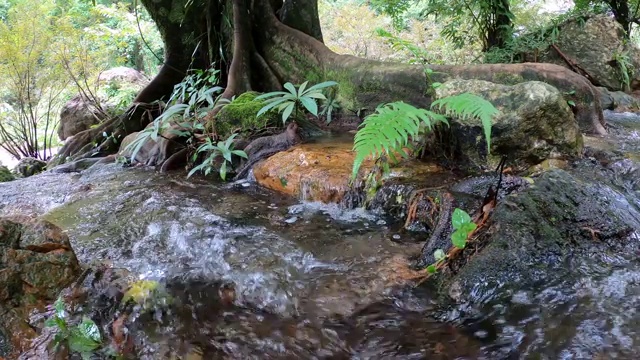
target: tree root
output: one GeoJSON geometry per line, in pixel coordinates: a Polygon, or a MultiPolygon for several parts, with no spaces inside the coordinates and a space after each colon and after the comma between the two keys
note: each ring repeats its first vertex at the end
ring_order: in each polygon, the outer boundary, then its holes
{"type": "Polygon", "coordinates": [[[141,130],[157,116],[161,110],[161,106],[158,104],[134,103],[124,114],[107,120],[95,128],[85,130],[77,134],[70,139],[49,162],[48,167],[52,167],[64,163],[67,159],[76,160],[84,158],[99,156],[105,156],[117,152],[119,146],[119,142],[127,135],[133,132],[141,130]],[[97,141],[100,139],[105,139],[100,142],[97,141]],[[103,137],[106,133],[107,137],[103,137]]]}

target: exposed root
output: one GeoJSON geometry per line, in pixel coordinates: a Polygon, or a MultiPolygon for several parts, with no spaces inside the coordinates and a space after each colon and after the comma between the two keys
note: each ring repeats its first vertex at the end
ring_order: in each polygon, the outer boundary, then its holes
{"type": "Polygon", "coordinates": [[[116,152],[119,146],[119,141],[129,134],[136,131],[140,131],[158,115],[162,107],[158,104],[134,103],[122,115],[109,119],[98,126],[94,128],[83,131],[77,134],[65,144],[55,157],[49,162],[48,166],[51,167],[65,162],[69,159],[76,160],[84,158],[109,155],[116,152]],[[104,139],[98,146],[94,146],[94,142],[98,139],[104,139]],[[108,137],[104,138],[105,133],[108,137]]]}

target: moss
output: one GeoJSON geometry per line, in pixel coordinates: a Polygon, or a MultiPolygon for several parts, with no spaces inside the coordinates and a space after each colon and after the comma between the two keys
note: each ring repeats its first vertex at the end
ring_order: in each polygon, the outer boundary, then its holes
{"type": "Polygon", "coordinates": [[[246,129],[277,125],[281,118],[279,113],[274,110],[269,111],[259,117],[256,116],[259,111],[266,103],[262,101],[254,101],[259,94],[255,92],[247,92],[242,94],[221,109],[216,119],[216,130],[219,135],[223,137],[230,135],[233,130],[237,128],[246,129]]]}
{"type": "Polygon", "coordinates": [[[509,85],[513,85],[525,82],[525,80],[522,76],[515,74],[507,72],[499,72],[493,76],[493,82],[501,84],[509,85]]]}
{"type": "Polygon", "coordinates": [[[0,165],[0,182],[6,182],[15,180],[15,177],[11,172],[6,166],[0,165]]]}

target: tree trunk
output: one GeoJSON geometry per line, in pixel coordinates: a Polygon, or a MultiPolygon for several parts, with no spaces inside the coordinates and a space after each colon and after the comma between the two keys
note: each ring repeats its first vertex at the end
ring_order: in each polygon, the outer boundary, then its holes
{"type": "MultiPolygon", "coordinates": [[[[156,22],[165,43],[165,63],[157,76],[136,98],[136,103],[148,103],[169,95],[174,85],[181,81],[190,67],[203,69],[213,65],[228,76],[221,81],[227,87],[223,95],[228,98],[248,90],[269,91],[280,89],[283,82],[301,83],[307,80],[315,83],[331,79],[339,83],[337,95],[343,109],[360,110],[373,110],[379,103],[401,100],[423,107],[429,106],[431,100],[427,94],[430,81],[443,81],[450,77],[475,78],[508,84],[532,80],[546,81],[564,91],[575,91],[576,115],[584,132],[604,133],[602,114],[598,97],[593,87],[586,79],[562,67],[545,64],[532,64],[457,66],[430,66],[436,73],[428,80],[422,66],[374,61],[333,53],[322,43],[317,11],[317,0],[296,0],[277,10],[282,21],[277,17],[270,1],[278,4],[278,0],[223,0],[219,2],[191,2],[189,8],[184,6],[187,0],[141,0],[156,22]],[[234,28],[227,28],[230,22],[234,28]]],[[[99,127],[79,134],[62,148],[61,156],[90,156],[97,151],[86,145],[102,137],[102,132],[115,133],[120,137],[143,128],[152,120],[139,112],[131,112],[132,116],[115,120],[99,127]]],[[[97,148],[102,154],[115,151],[112,143],[97,148]]],[[[170,153],[159,158],[168,158],[170,153]]]]}

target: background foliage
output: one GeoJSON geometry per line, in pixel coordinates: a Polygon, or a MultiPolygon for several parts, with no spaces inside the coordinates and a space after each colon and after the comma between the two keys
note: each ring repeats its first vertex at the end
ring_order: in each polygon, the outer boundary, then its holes
{"type": "MultiPolygon", "coordinates": [[[[142,7],[134,8],[131,2],[100,1],[94,5],[90,0],[0,0],[0,146],[15,158],[30,156],[45,159],[51,155],[51,148],[57,146],[59,141],[56,134],[60,109],[66,101],[79,92],[118,98],[122,94],[110,94],[106,88],[99,95],[96,86],[99,72],[118,66],[133,67],[153,77],[162,61],[162,41],[154,24],[142,7]],[[141,30],[150,49],[142,41],[139,30],[141,30]]],[[[126,94],[128,100],[131,94],[126,94]]]]}

